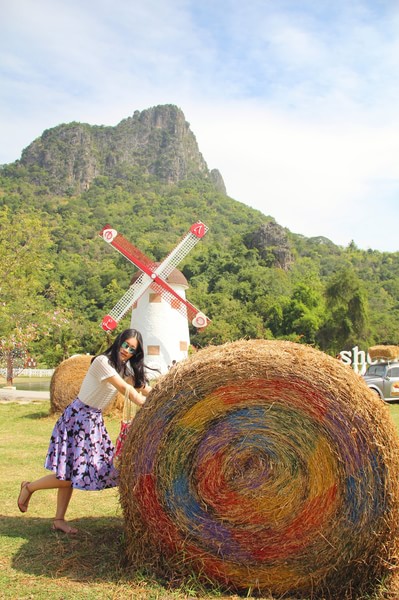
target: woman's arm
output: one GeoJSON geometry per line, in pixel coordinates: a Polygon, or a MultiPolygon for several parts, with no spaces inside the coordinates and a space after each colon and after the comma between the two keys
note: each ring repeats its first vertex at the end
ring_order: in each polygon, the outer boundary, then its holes
{"type": "Polygon", "coordinates": [[[123,379],[118,375],[115,375],[107,379],[120,393],[124,395],[127,387],[129,387],[129,396],[130,400],[139,406],[142,406],[146,400],[145,396],[148,394],[144,394],[142,390],[138,391],[131,385],[123,379]]]}
{"type": "Polygon", "coordinates": [[[127,382],[134,387],[140,393],[144,396],[148,396],[148,395],[153,388],[149,385],[148,384],[144,384],[140,387],[134,385],[134,379],[131,375],[127,378],[127,382]]]}

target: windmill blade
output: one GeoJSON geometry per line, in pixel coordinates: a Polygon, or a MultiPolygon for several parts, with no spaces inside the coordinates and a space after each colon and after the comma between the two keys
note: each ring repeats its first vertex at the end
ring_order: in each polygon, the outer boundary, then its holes
{"type": "Polygon", "coordinates": [[[197,222],[192,225],[187,233],[179,243],[156,269],[155,271],[158,276],[165,279],[170,275],[173,270],[183,259],[208,231],[208,227],[202,222],[197,222]]]}
{"type": "Polygon", "coordinates": [[[155,272],[161,277],[167,278],[173,270],[206,233],[209,229],[205,224],[199,221],[193,224],[187,233],[165,259],[158,266],[145,255],[135,246],[128,241],[123,235],[119,233],[108,224],[98,233],[102,238],[138,268],[142,271],[150,275],[155,272]]]}
{"type": "Polygon", "coordinates": [[[99,234],[100,236],[143,272],[135,282],[102,321],[102,328],[107,331],[115,329],[118,323],[149,286],[155,287],[163,297],[182,314],[191,320],[194,326],[198,328],[205,328],[210,321],[204,314],[188,301],[180,296],[165,280],[176,266],[208,231],[208,227],[200,221],[192,225],[189,231],[165,259],[157,266],[123,236],[107,224],[99,234]]]}
{"type": "Polygon", "coordinates": [[[131,262],[142,271],[153,271],[155,268],[155,263],[152,261],[135,246],[128,241],[123,235],[109,225],[105,225],[103,229],[99,232],[99,236],[131,262]]]}
{"type": "Polygon", "coordinates": [[[113,330],[117,327],[118,323],[152,283],[153,281],[150,276],[145,273],[141,273],[134,283],[105,317],[103,318],[101,326],[105,331],[109,331],[113,330]]]}

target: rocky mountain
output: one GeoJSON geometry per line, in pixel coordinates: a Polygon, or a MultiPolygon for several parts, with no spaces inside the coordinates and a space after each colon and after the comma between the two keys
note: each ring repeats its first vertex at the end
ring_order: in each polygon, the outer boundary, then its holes
{"type": "Polygon", "coordinates": [[[270,264],[281,268],[287,270],[293,261],[291,249],[287,234],[283,227],[272,220],[262,224],[259,228],[247,235],[244,241],[248,248],[256,248],[259,252],[259,254],[264,261],[267,261],[269,256],[271,256],[270,264]]]}
{"type": "Polygon", "coordinates": [[[26,148],[17,164],[25,168],[34,183],[46,185],[54,194],[75,194],[88,190],[94,179],[99,176],[107,176],[136,168],[140,171],[154,176],[159,180],[171,184],[198,177],[203,178],[212,183],[217,191],[227,194],[221,174],[216,169],[210,171],[199,149],[196,139],[181,109],[173,105],[161,105],[141,111],[135,111],[132,117],[128,117],[115,126],[93,126],[88,124],[75,122],[60,125],[46,131],[26,148]]]}

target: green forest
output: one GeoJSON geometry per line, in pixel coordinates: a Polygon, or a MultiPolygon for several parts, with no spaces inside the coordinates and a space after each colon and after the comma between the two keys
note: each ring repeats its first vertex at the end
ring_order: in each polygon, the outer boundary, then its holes
{"type": "MultiPolygon", "coordinates": [[[[227,196],[208,179],[198,175],[175,183],[167,183],[135,166],[120,167],[114,174],[97,176],[86,191],[54,193],[50,176],[38,167],[29,168],[17,163],[0,168],[0,351],[24,346],[41,367],[53,367],[74,353],[96,353],[110,341],[100,326],[102,319],[128,288],[135,268],[105,243],[97,234],[108,223],[156,262],[167,255],[195,221],[204,221],[210,230],[179,266],[189,282],[187,297],[211,319],[211,323],[203,332],[191,331],[191,342],[196,348],[245,338],[283,339],[311,345],[333,355],[356,345],[365,349],[374,344],[398,344],[399,292],[399,254],[358,249],[354,243],[344,248],[323,237],[307,238],[284,228],[273,219],[227,196]]],[[[128,314],[119,325],[118,332],[130,324],[128,314]]]]}

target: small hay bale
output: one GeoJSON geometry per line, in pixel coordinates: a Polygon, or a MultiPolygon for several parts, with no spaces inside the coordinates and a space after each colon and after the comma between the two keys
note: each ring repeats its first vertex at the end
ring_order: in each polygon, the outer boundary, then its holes
{"type": "Polygon", "coordinates": [[[122,455],[120,477],[120,497],[125,522],[127,555],[136,568],[152,567],[168,577],[196,572],[197,578],[235,591],[311,598],[357,598],[365,591],[373,590],[396,569],[399,496],[399,440],[386,405],[373,394],[358,375],[333,358],[307,346],[281,341],[249,340],[203,349],[161,379],[131,426],[122,455]]]}
{"type": "MultiPolygon", "coordinates": [[[[60,363],[55,370],[50,381],[50,413],[53,414],[63,412],[66,407],[77,397],[84,378],[91,363],[93,356],[89,355],[75,355],[60,363]]],[[[106,415],[116,411],[120,412],[123,408],[124,396],[118,393],[115,399],[105,412],[106,415]]]]}
{"type": "Polygon", "coordinates": [[[369,355],[372,360],[376,360],[380,359],[387,360],[395,360],[399,358],[399,346],[391,345],[377,345],[369,348],[368,351],[369,355]]]}

